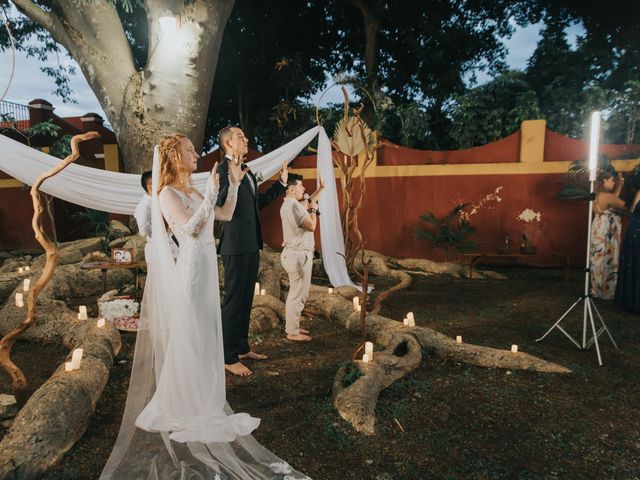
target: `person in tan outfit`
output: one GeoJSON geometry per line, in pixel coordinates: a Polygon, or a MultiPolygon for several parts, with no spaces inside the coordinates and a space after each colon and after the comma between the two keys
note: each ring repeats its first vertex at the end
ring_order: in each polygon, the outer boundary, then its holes
{"type": "Polygon", "coordinates": [[[317,224],[318,210],[317,199],[324,187],[324,182],[320,180],[320,186],[312,196],[304,198],[305,188],[302,182],[303,176],[289,173],[287,181],[286,195],[280,211],[283,229],[283,250],[281,256],[281,261],[289,279],[289,291],[287,296],[285,308],[286,329],[287,339],[297,341],[310,341],[309,332],[300,328],[300,318],[310,289],[314,247],[314,234],[317,224]]]}

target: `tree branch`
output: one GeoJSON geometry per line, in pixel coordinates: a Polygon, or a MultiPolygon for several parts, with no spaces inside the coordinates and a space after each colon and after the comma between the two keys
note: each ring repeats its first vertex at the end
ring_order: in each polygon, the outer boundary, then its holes
{"type": "Polygon", "coordinates": [[[45,11],[31,0],[11,0],[19,11],[50,32],[55,39],[61,43],[60,37],[66,36],[62,22],[54,15],[45,11]]]}

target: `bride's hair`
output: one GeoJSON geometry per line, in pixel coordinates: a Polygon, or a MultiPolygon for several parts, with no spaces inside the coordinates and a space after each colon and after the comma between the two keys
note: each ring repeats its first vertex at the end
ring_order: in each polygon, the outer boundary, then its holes
{"type": "MultiPolygon", "coordinates": [[[[180,182],[189,172],[184,168],[179,147],[180,142],[187,137],[182,134],[176,133],[167,136],[162,139],[159,145],[160,175],[158,187],[158,191],[161,191],[163,187],[171,184],[177,181],[180,182]]],[[[188,188],[188,184],[183,187],[188,188]]]]}

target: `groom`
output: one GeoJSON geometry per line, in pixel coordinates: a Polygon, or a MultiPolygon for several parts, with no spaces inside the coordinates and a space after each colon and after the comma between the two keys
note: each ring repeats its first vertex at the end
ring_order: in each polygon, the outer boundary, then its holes
{"type": "MultiPolygon", "coordinates": [[[[260,251],[263,247],[260,222],[258,210],[264,207],[284,193],[288,176],[286,162],[282,169],[279,181],[275,183],[264,193],[259,193],[255,175],[249,170],[241,182],[238,192],[237,202],[232,220],[223,223],[219,246],[219,252],[223,259],[225,296],[222,306],[222,319],[225,365],[225,369],[236,375],[247,376],[253,373],[239,360],[246,359],[262,360],[268,358],[251,350],[248,343],[248,331],[255,285],[258,275],[260,260],[260,251]]],[[[230,126],[220,131],[218,139],[219,144],[225,155],[218,168],[220,179],[220,188],[217,204],[221,206],[225,202],[229,186],[228,175],[229,161],[242,162],[248,151],[248,140],[240,128],[230,126]]]]}

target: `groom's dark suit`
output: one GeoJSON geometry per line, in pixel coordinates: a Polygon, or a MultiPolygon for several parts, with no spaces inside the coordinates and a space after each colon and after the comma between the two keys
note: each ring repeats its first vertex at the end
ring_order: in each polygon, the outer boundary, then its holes
{"type": "MultiPolygon", "coordinates": [[[[283,194],[286,188],[279,182],[274,183],[265,193],[258,193],[256,178],[249,170],[244,177],[239,188],[237,202],[231,221],[223,222],[218,252],[222,257],[224,268],[224,283],[225,297],[222,306],[222,320],[225,364],[233,364],[239,361],[238,356],[250,352],[248,341],[248,330],[255,285],[258,274],[260,258],[259,250],[263,248],[259,210],[283,194]]],[[[220,187],[217,204],[221,206],[225,203],[229,186],[228,173],[229,158],[225,157],[219,165],[220,187]]]]}

